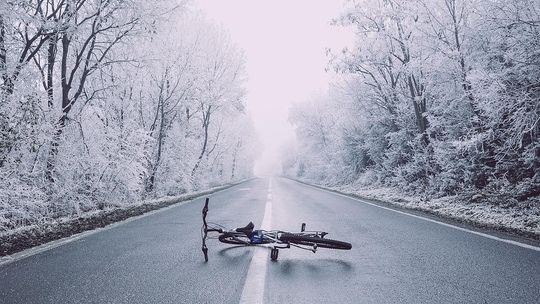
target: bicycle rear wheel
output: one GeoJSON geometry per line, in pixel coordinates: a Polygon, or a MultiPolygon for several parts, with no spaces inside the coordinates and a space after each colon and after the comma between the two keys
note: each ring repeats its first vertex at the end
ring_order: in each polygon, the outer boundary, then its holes
{"type": "Polygon", "coordinates": [[[312,246],[316,244],[318,248],[324,248],[344,250],[350,250],[353,246],[349,243],[336,240],[319,237],[302,235],[301,234],[283,233],[280,237],[280,241],[294,244],[312,246]]]}

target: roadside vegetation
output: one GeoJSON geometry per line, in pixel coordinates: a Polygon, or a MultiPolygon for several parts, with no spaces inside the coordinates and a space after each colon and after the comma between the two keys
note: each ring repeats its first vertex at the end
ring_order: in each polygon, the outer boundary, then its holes
{"type": "Polygon", "coordinates": [[[47,227],[51,224],[98,211],[122,208],[165,196],[175,196],[241,180],[251,176],[256,142],[252,124],[244,110],[244,57],[223,30],[207,21],[183,1],[109,0],[2,0],[0,4],[0,236],[26,228],[47,227]]]}
{"type": "Polygon", "coordinates": [[[340,78],[326,94],[291,108],[290,121],[295,125],[297,140],[284,147],[283,168],[285,174],[295,178],[374,198],[382,198],[415,208],[441,211],[455,217],[505,226],[513,226],[540,235],[540,8],[537,1],[529,0],[506,1],[502,0],[437,0],[433,1],[415,0],[347,0],[346,9],[334,21],[336,25],[354,29],[356,41],[353,47],[336,51],[329,50],[330,63],[328,68],[337,72],[340,78]]]}

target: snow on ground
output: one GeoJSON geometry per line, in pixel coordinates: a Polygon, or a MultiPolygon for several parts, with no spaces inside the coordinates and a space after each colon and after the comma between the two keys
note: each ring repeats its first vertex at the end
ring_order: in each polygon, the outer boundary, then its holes
{"type": "MultiPolygon", "coordinates": [[[[394,188],[382,187],[366,189],[358,189],[355,185],[335,186],[331,187],[317,185],[321,187],[357,197],[380,201],[396,206],[410,209],[423,211],[443,217],[473,224],[477,226],[487,227],[502,230],[509,230],[531,236],[535,238],[540,238],[540,197],[533,198],[526,204],[518,204],[507,202],[502,198],[491,196],[485,194],[479,193],[472,196],[451,196],[434,199],[425,199],[419,196],[408,195],[394,188]]],[[[316,184],[312,182],[306,182],[310,184],[316,184]]]]}
{"type": "Polygon", "coordinates": [[[22,250],[79,233],[101,227],[155,210],[222,190],[246,181],[244,180],[239,182],[215,187],[202,191],[194,192],[176,196],[167,196],[157,199],[135,202],[125,205],[112,206],[102,210],[86,212],[78,216],[64,217],[43,222],[38,225],[30,225],[10,230],[0,232],[0,256],[8,255],[22,250]]]}

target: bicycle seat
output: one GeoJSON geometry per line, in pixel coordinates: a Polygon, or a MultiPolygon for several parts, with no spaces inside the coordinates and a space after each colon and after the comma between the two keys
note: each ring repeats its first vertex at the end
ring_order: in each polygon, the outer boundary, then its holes
{"type": "Polygon", "coordinates": [[[240,228],[238,228],[234,229],[238,232],[240,232],[244,233],[249,237],[253,231],[254,225],[251,221],[250,223],[246,225],[247,226],[240,228]]]}

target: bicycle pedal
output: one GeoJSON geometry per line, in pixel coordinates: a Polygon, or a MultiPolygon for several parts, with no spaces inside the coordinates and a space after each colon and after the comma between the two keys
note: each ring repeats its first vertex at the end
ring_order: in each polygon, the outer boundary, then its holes
{"type": "Polygon", "coordinates": [[[272,250],[271,248],[271,259],[272,261],[276,261],[278,257],[279,250],[277,248],[273,248],[272,250]]]}

